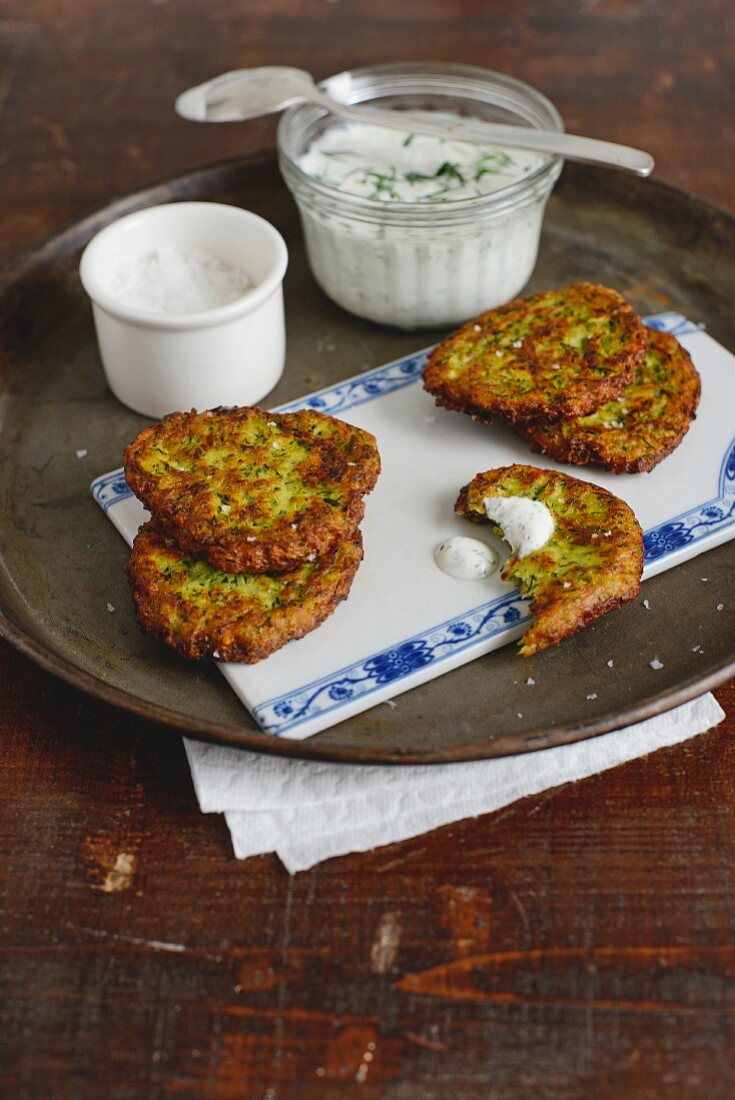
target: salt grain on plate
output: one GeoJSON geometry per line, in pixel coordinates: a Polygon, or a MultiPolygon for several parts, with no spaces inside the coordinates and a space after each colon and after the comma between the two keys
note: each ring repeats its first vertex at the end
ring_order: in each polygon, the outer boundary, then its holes
{"type": "Polygon", "coordinates": [[[716,605],[716,609],[719,613],[720,612],[724,609],[724,605],[723,603],[719,603],[716,605]]]}
{"type": "Polygon", "coordinates": [[[590,693],[586,696],[587,700],[588,700],[592,701],[597,699],[598,698],[597,693],[590,693]]]}
{"type": "Polygon", "coordinates": [[[86,449],[81,449],[76,451],[76,458],[81,459],[87,456],[88,452],[86,449]]]}
{"type": "Polygon", "coordinates": [[[107,604],[107,608],[108,612],[112,613],[115,611],[115,607],[109,602],[107,604]]]}
{"type": "Polygon", "coordinates": [[[535,681],[532,677],[528,677],[526,681],[526,684],[531,686],[535,685],[535,681]]]}
{"type": "Polygon", "coordinates": [[[109,293],[122,304],[154,312],[168,314],[187,314],[219,307],[235,301],[253,288],[253,281],[247,272],[199,249],[183,252],[171,246],[163,246],[133,260],[119,264],[109,284],[109,293]]]}
{"type": "Polygon", "coordinates": [[[650,667],[655,670],[659,670],[664,667],[663,663],[657,658],[655,658],[649,662],[650,667]]]}
{"type": "Polygon", "coordinates": [[[648,600],[649,599],[644,599],[643,602],[643,606],[646,610],[650,610],[650,604],[648,600]]]}
{"type": "Polygon", "coordinates": [[[614,661],[611,659],[607,661],[607,667],[611,668],[614,667],[614,661]]]}

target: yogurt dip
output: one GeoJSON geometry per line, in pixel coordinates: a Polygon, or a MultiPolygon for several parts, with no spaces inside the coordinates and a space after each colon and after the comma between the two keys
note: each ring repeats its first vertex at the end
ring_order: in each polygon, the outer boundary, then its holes
{"type": "Polygon", "coordinates": [[[439,544],[434,550],[434,558],[437,565],[443,572],[452,577],[465,580],[483,579],[497,571],[499,560],[498,556],[492,548],[480,540],[464,536],[454,536],[439,544]]]}
{"type": "MultiPolygon", "coordinates": [[[[344,123],[328,127],[297,161],[304,172],[342,192],[384,202],[413,202],[442,203],[486,195],[516,182],[543,163],[543,158],[535,153],[506,150],[496,146],[483,147],[449,138],[445,139],[358,123],[344,123]]],[[[412,119],[460,121],[459,116],[443,112],[408,112],[407,127],[412,119]]]]}
{"type": "Polygon", "coordinates": [[[541,502],[525,497],[487,497],[483,502],[488,518],[500,526],[504,537],[517,557],[521,559],[534,551],[541,549],[548,541],[554,530],[554,520],[548,508],[541,502]]]}
{"type": "Polygon", "coordinates": [[[534,267],[545,203],[560,169],[538,154],[411,133],[409,120],[424,113],[449,120],[460,118],[447,112],[406,112],[406,132],[357,123],[328,125],[294,160],[296,172],[281,150],[281,169],[298,202],[311,270],[323,290],[342,307],[362,317],[407,329],[454,325],[512,298],[524,287],[534,267]]]}

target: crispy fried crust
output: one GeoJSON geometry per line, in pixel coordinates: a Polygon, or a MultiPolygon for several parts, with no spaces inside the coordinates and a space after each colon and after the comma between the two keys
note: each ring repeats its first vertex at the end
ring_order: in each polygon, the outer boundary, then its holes
{"type": "Polygon", "coordinates": [[[634,380],[623,390],[619,397],[587,415],[547,424],[531,423],[515,425],[515,430],[530,442],[533,451],[547,454],[558,461],[582,465],[598,463],[620,474],[650,471],[679,445],[695,416],[701,389],[700,379],[688,353],[671,334],[650,330],[647,354],[636,370],[634,380]]]}
{"type": "Polygon", "coordinates": [[[184,657],[196,660],[211,656],[227,661],[256,663],[287,643],[317,628],[348,594],[363,555],[359,530],[338,545],[331,555],[284,574],[238,574],[214,570],[208,563],[188,557],[154,520],[140,528],[125,570],[132,592],[138,623],[143,632],[162,639],[184,657]]]}
{"type": "Polygon", "coordinates": [[[479,474],[461,490],[455,508],[458,513],[475,522],[489,522],[483,501],[489,497],[526,496],[547,505],[556,526],[546,545],[520,559],[513,552],[500,575],[515,584],[523,596],[530,597],[534,621],[521,640],[520,653],[527,657],[568,637],[606,613],[634,599],[639,591],[643,560],[643,534],[634,514],[626,503],[600,487],[557,472],[521,465],[511,465],[479,474]]]}
{"type": "Polygon", "coordinates": [[[613,289],[586,283],[576,283],[564,289],[516,299],[465,324],[433,351],[424,372],[424,385],[439,404],[486,420],[498,415],[512,423],[534,420],[548,421],[571,415],[583,415],[615,397],[632,378],[635,367],[644,355],[647,341],[646,329],[630,305],[613,289]]]}
{"type": "Polygon", "coordinates": [[[125,451],[126,483],[184,551],[207,560],[216,569],[233,572],[264,572],[290,569],[328,553],[338,542],[350,537],[365,511],[361,496],[373,488],[381,467],[375,439],[370,433],[310,409],[281,415],[250,407],[172,414],[144,429],[125,451]]]}

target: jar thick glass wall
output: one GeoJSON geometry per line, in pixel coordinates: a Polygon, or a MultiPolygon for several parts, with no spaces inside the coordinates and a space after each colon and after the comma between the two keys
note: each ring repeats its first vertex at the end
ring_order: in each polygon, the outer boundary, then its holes
{"type": "MultiPolygon", "coordinates": [[[[278,129],[279,162],[284,179],[295,197],[301,218],[309,263],[319,285],[340,306],[362,317],[407,329],[453,325],[510,299],[521,290],[534,270],[545,204],[562,167],[558,157],[542,158],[536,170],[488,195],[433,204],[373,200],[341,192],[305,173],[297,161],[327,126],[340,124],[320,107],[303,104],[284,113],[278,129]]],[[[371,67],[335,75],[323,84],[334,97],[348,103],[370,102],[395,109],[448,111],[468,117],[545,129],[563,130],[560,114],[541,93],[514,79],[470,66],[413,63],[371,67]]]]}

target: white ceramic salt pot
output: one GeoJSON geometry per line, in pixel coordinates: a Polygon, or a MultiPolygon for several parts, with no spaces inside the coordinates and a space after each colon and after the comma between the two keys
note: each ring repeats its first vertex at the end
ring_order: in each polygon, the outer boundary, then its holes
{"type": "Polygon", "coordinates": [[[183,202],[151,207],[123,217],[100,231],[87,245],[80,262],[80,280],[91,299],[100,352],[108,384],[117,399],[135,411],[158,419],[171,411],[256,404],[274,388],[282,375],[285,359],[285,332],[282,285],[288,258],[286,246],[279,232],[263,218],[243,209],[220,203],[183,202]],[[248,273],[254,287],[226,305],[187,314],[163,313],[123,303],[111,291],[117,273],[160,248],[173,248],[182,253],[203,252],[248,273]]]}

